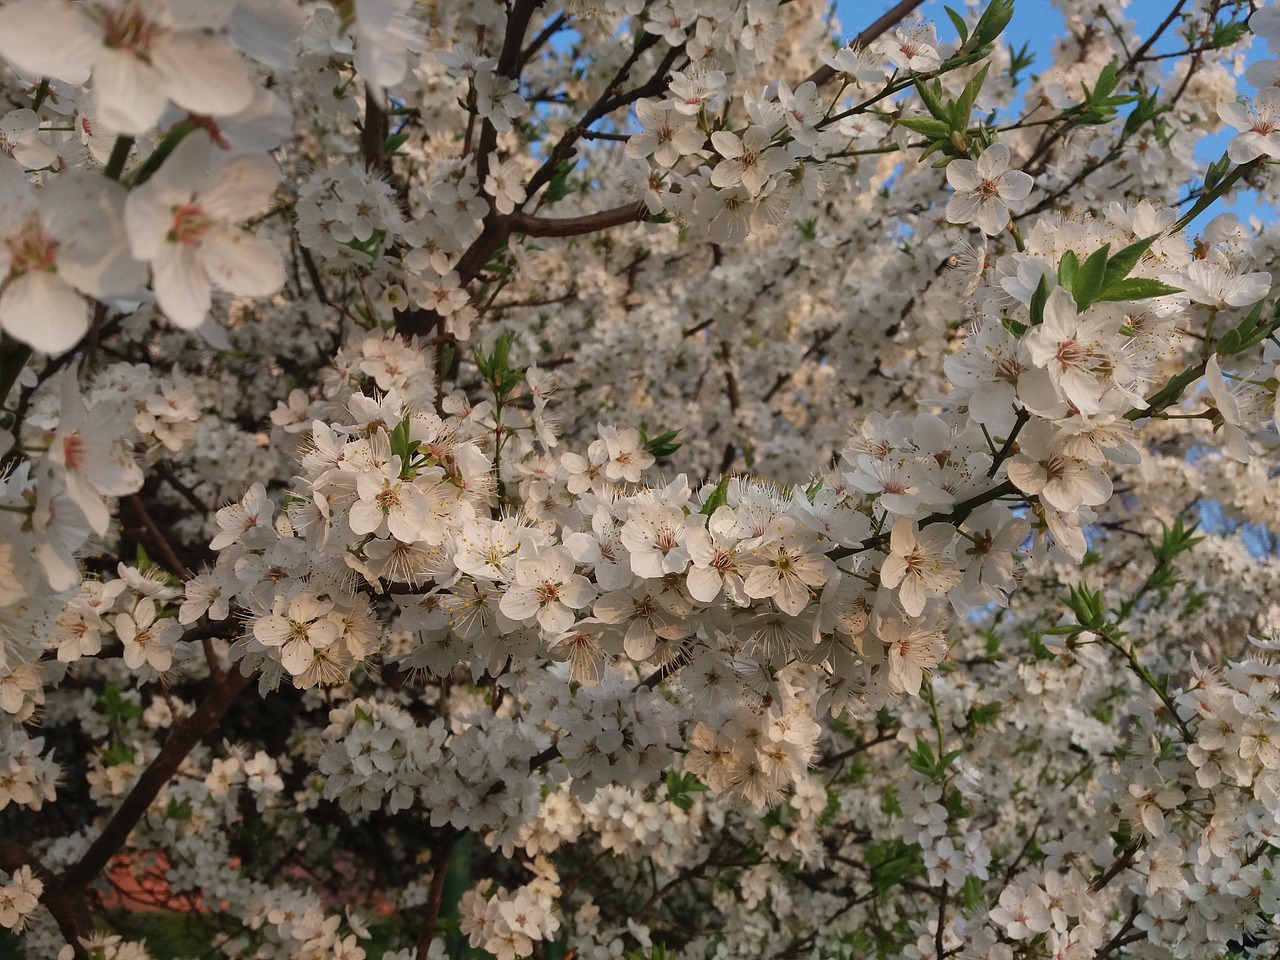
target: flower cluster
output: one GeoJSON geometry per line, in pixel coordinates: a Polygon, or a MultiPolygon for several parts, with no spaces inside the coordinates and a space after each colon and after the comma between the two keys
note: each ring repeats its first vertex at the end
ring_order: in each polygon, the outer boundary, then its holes
{"type": "Polygon", "coordinates": [[[1278,49],[1280,14],[1235,2],[1182,7],[1151,37],[1079,0],[1062,3],[1067,38],[1028,81],[1026,57],[1001,42],[1009,0],[934,24],[880,22],[841,45],[818,6],[759,0],[548,5],[370,0],[185,4],[170,0],[11,0],[0,7],[7,112],[0,120],[0,922],[32,956],[144,958],[152,908],[203,930],[206,951],[271,960],[492,956],[880,956],[967,958],[1268,956],[1275,951],[1278,694],[1275,443],[1280,320],[1271,291],[1279,240],[1270,224],[1202,213],[1245,185],[1274,200],[1276,61],[1245,62],[1249,29],[1278,49]],[[1235,128],[1225,159],[1200,169],[1199,137],[1235,128]],[[1180,17],[1191,50],[1172,57],[1158,41],[1180,17]]]}

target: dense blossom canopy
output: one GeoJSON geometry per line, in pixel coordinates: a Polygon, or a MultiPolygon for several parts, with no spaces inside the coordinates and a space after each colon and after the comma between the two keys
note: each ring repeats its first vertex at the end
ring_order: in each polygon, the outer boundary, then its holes
{"type": "Polygon", "coordinates": [[[262,960],[793,957],[1067,960],[1274,957],[1280,933],[1280,597],[1276,225],[1219,211],[1244,191],[1272,205],[1280,150],[1280,8],[1237,0],[1180,0],[1147,32],[1109,6],[1058,0],[1065,31],[1046,55],[1007,45],[1012,0],[968,6],[929,24],[904,0],[874,22],[839,25],[824,4],[767,0],[535,3],[378,0],[3,0],[0,4],[0,457],[0,952],[62,960],[216,956],[262,960]]]}

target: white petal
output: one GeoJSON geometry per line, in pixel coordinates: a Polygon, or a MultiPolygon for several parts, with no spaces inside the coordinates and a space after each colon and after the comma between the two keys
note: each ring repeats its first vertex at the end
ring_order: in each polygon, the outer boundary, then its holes
{"type": "Polygon", "coordinates": [[[239,112],[248,106],[253,97],[254,88],[242,57],[227,43],[215,36],[184,32],[169,34],[160,38],[151,51],[152,64],[163,78],[164,92],[175,104],[190,112],[211,116],[223,116],[239,112]]]}
{"type": "Polygon", "coordinates": [[[975,192],[958,192],[953,195],[948,202],[945,213],[948,222],[959,224],[963,224],[971,222],[977,217],[980,203],[980,197],[975,192]]]}
{"type": "Polygon", "coordinates": [[[72,348],[84,335],[88,328],[88,307],[86,301],[54,271],[33,271],[11,281],[0,301],[0,326],[13,337],[45,353],[60,354],[72,348]]]}
{"type": "Polygon", "coordinates": [[[305,29],[307,19],[301,10],[292,4],[282,3],[277,0],[241,0],[230,19],[230,33],[232,41],[240,50],[271,68],[281,70],[291,66],[293,61],[289,46],[305,29]]]}
{"type": "Polygon", "coordinates": [[[172,322],[185,329],[194,329],[202,323],[211,306],[211,283],[195,246],[172,243],[153,260],[153,287],[160,307],[172,322]]]}
{"type": "Polygon", "coordinates": [[[261,297],[273,294],[283,286],[285,273],[282,257],[274,245],[269,241],[238,230],[229,229],[212,232],[201,247],[201,258],[209,278],[221,289],[239,296],[261,297]]]}
{"type": "Polygon", "coordinates": [[[970,160],[958,159],[948,164],[946,171],[947,182],[958,191],[975,191],[981,182],[981,178],[975,175],[974,162],[970,160]]]}
{"type": "Polygon", "coordinates": [[[95,114],[102,123],[125,134],[138,134],[146,132],[157,123],[167,102],[163,81],[155,70],[136,56],[125,51],[104,48],[95,65],[93,78],[95,114]]]}
{"type": "Polygon", "coordinates": [[[281,660],[285,668],[292,676],[297,676],[303,673],[313,660],[314,650],[310,643],[304,638],[296,638],[285,643],[281,650],[281,660]]]}
{"type": "Polygon", "coordinates": [[[101,47],[101,38],[93,29],[90,21],[81,8],[59,0],[19,0],[0,9],[0,54],[18,70],[29,75],[54,77],[75,85],[81,85],[88,80],[94,56],[101,47]]]}
{"type": "Polygon", "coordinates": [[[58,272],[70,283],[86,294],[97,297],[126,295],[138,290],[146,283],[145,267],[131,256],[123,221],[125,187],[93,174],[72,172],[59,177],[39,194],[51,234],[59,241],[58,272]]]}
{"type": "Polygon", "coordinates": [[[220,165],[210,174],[209,182],[198,191],[198,203],[212,219],[227,221],[240,221],[255,214],[268,204],[279,180],[279,170],[275,161],[266,154],[238,154],[220,165]]]}

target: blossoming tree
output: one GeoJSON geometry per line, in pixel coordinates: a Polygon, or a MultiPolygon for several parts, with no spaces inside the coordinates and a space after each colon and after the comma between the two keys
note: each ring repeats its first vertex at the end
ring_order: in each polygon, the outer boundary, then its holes
{"type": "Polygon", "coordinates": [[[1247,188],[1275,203],[1269,165],[1280,157],[1280,8],[1233,0],[1178,0],[1147,33],[1110,6],[1060,0],[1066,30],[1044,63],[1004,42],[1012,0],[951,11],[935,26],[904,0],[873,22],[838,26],[825,4],[768,0],[455,3],[451,0],[6,0],[0,4],[0,241],[0,956],[79,958],[807,957],[1148,958],[1273,957],[1280,946],[1280,636],[1276,406],[1280,318],[1269,269],[1280,231],[1215,208],[1247,188]]]}

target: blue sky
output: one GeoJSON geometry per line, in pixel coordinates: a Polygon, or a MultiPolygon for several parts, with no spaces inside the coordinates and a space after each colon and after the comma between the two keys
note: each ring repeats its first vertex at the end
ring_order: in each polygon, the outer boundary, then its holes
{"type": "MultiPolygon", "coordinates": [[[[1005,34],[1006,40],[1016,49],[1025,44],[1036,57],[1030,71],[1034,74],[1048,65],[1053,42],[1063,31],[1063,15],[1047,0],[1015,0],[1016,6],[1013,18],[1005,34]]],[[[837,13],[846,35],[853,35],[893,6],[893,0],[837,0],[837,13]]],[[[1147,36],[1160,24],[1174,4],[1174,0],[1133,0],[1121,15],[1136,22],[1141,35],[1147,36]]],[[[1258,203],[1256,195],[1249,191],[1229,206],[1218,205],[1193,222],[1192,230],[1227,209],[1234,210],[1243,220],[1253,213],[1273,219],[1275,211],[1258,203]]],[[[954,40],[954,31],[943,9],[946,4],[963,13],[966,6],[965,0],[926,0],[919,9],[919,14],[935,22],[941,37],[954,40]]],[[[1230,138],[1229,132],[1204,140],[1197,148],[1197,159],[1206,164],[1222,155],[1230,138]]],[[[1179,37],[1170,30],[1168,35],[1155,48],[1156,52],[1178,50],[1179,37]]],[[[1249,60],[1266,57],[1265,45],[1257,40],[1249,52],[1249,60]]]]}

